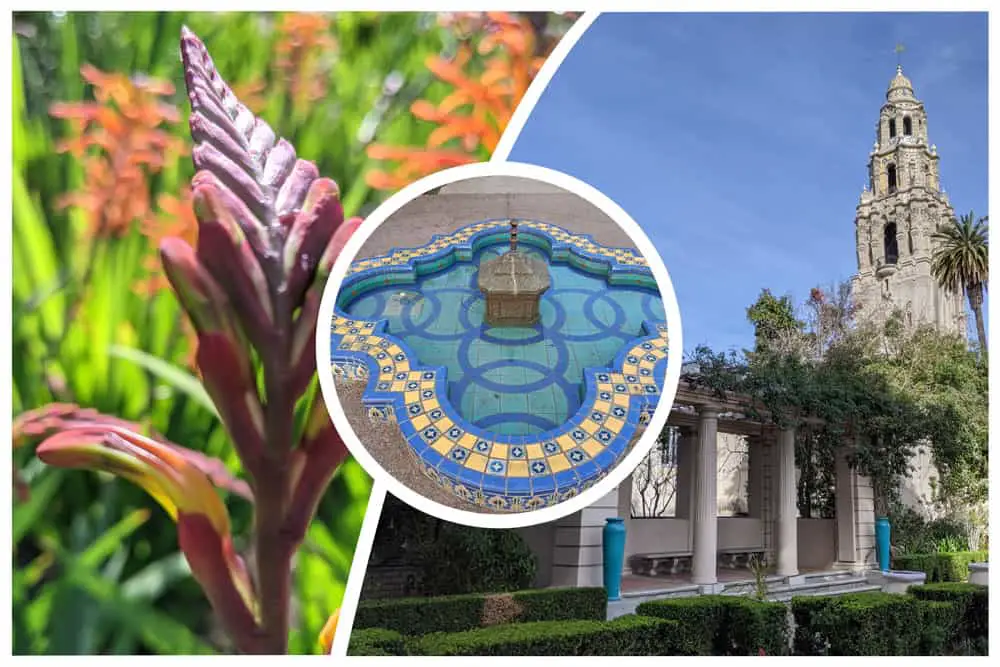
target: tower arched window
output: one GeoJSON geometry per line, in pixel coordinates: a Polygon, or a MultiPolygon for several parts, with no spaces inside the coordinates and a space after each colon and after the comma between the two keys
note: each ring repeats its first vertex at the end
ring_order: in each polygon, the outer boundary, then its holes
{"type": "Polygon", "coordinates": [[[910,116],[905,116],[903,120],[903,134],[907,136],[912,135],[912,122],[910,116]]]}
{"type": "Polygon", "coordinates": [[[895,119],[889,119],[889,134],[890,138],[894,138],[896,135],[896,124],[895,119]]]}
{"type": "Polygon", "coordinates": [[[898,254],[897,229],[895,223],[891,222],[884,227],[884,256],[886,264],[896,264],[898,259],[898,254]]]}
{"type": "Polygon", "coordinates": [[[896,192],[897,188],[897,168],[895,164],[890,163],[887,168],[888,182],[888,191],[890,194],[896,192]]]}

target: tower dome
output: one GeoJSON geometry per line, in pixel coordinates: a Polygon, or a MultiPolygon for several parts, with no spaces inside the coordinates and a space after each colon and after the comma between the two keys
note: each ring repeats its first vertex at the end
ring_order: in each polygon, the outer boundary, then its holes
{"type": "Polygon", "coordinates": [[[886,97],[887,101],[908,100],[915,100],[913,88],[910,79],[903,74],[902,66],[898,65],[895,75],[889,85],[886,97]]]}

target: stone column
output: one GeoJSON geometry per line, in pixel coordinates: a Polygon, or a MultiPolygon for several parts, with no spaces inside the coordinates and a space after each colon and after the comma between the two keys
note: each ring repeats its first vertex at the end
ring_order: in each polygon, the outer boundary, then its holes
{"type": "Polygon", "coordinates": [[[857,546],[855,523],[855,484],[856,472],[849,467],[846,447],[836,451],[836,494],[835,501],[837,562],[855,564],[859,562],[857,556],[857,546]]]}
{"type": "Polygon", "coordinates": [[[711,585],[717,583],[717,555],[718,533],[717,508],[717,439],[718,411],[711,408],[701,408],[699,418],[695,471],[695,491],[692,516],[693,528],[693,536],[692,583],[711,585]]]}
{"type": "Polygon", "coordinates": [[[795,428],[786,428],[779,433],[776,453],[778,473],[777,550],[777,575],[789,577],[798,576],[797,549],[797,498],[795,460],[795,428]]]}
{"type": "Polygon", "coordinates": [[[691,519],[692,511],[694,484],[694,468],[697,443],[696,432],[689,428],[683,426],[679,431],[677,446],[677,462],[675,500],[675,516],[678,518],[691,519]]]}

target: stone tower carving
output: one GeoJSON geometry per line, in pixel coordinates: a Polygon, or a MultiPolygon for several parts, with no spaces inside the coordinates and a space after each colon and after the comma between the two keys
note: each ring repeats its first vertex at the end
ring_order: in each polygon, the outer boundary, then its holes
{"type": "Polygon", "coordinates": [[[937,242],[931,238],[935,230],[951,221],[955,214],[940,184],[937,147],[929,143],[926,112],[923,103],[916,99],[912,85],[899,66],[889,86],[877,126],[875,144],[869,156],[868,182],[860,198],[855,218],[858,273],[853,279],[854,300],[861,308],[858,316],[882,322],[896,309],[901,313],[905,324],[931,323],[942,331],[966,335],[966,318],[962,293],[952,294],[940,287],[931,274],[931,262],[937,242]]]}

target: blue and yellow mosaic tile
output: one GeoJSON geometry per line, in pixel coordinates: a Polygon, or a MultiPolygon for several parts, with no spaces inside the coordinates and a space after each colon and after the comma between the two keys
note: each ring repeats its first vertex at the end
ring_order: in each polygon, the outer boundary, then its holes
{"type": "MultiPolygon", "coordinates": [[[[405,341],[388,331],[386,319],[361,320],[345,312],[350,304],[364,294],[392,285],[415,284],[417,277],[444,271],[457,262],[468,262],[485,247],[506,242],[509,219],[479,222],[444,236],[437,236],[421,248],[395,249],[385,256],[361,260],[352,264],[340,292],[332,324],[331,353],[335,371],[368,381],[362,401],[375,416],[394,419],[426,475],[463,500],[498,511],[517,512],[553,505],[573,497],[603,478],[617,463],[657,406],[666,374],[669,340],[665,321],[643,318],[636,336],[614,344],[619,351],[608,366],[580,368],[579,400],[573,402],[571,415],[543,431],[502,433],[467,419],[449,397],[448,367],[423,363],[405,341]]],[[[563,263],[606,280],[606,284],[657,290],[646,260],[632,250],[604,247],[587,236],[574,234],[549,223],[519,220],[520,243],[543,251],[554,265],[563,263]]],[[[511,391],[501,397],[517,410],[530,412],[521,392],[511,391]]]]}

